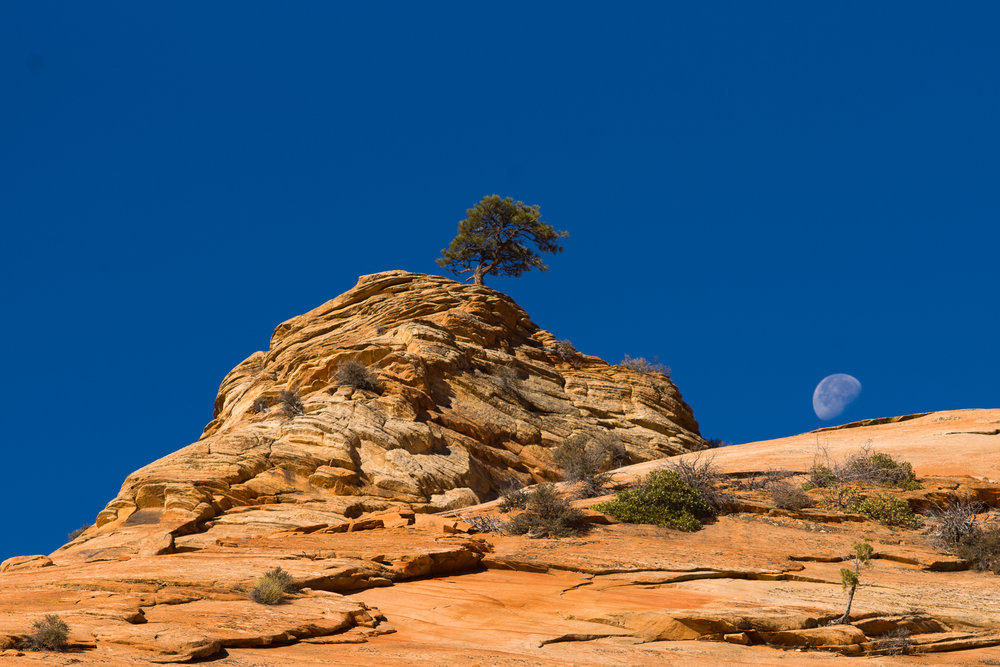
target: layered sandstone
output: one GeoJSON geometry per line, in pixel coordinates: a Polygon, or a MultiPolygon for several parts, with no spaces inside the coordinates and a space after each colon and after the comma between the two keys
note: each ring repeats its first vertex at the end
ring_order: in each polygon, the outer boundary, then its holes
{"type": "MultiPolygon", "coordinates": [[[[572,351],[535,326],[509,297],[431,276],[393,272],[364,277],[352,291],[277,328],[268,351],[255,353],[223,380],[214,418],[199,441],[132,474],[92,528],[50,556],[23,556],[0,563],[0,653],[6,664],[71,664],[128,665],[213,659],[228,665],[582,664],[1000,664],[1000,577],[978,571],[933,543],[924,529],[891,528],[823,505],[801,510],[778,509],[766,491],[747,482],[762,471],[783,471],[797,485],[816,457],[844,458],[866,445],[912,463],[922,488],[888,491],[920,511],[957,494],[1000,508],[1000,410],[965,410],[885,419],[712,451],[729,499],[728,511],[696,533],[623,524],[593,512],[588,533],[567,539],[536,539],[473,529],[477,516],[497,516],[497,487],[512,480],[527,484],[556,478],[550,449],[572,433],[612,433],[625,443],[633,464],[615,471],[613,483],[625,485],[704,446],[692,414],[667,376],[636,373],[572,351]],[[874,568],[864,574],[848,624],[837,623],[845,602],[839,573],[854,541],[865,535],[874,542],[874,568]],[[47,655],[18,648],[35,619],[56,612],[71,627],[71,651],[47,655]],[[270,607],[251,602],[246,593],[260,575],[277,565],[290,573],[294,588],[285,603],[270,607]],[[336,383],[333,372],[343,360],[357,360],[378,370],[381,391],[356,390],[336,383]],[[304,403],[302,415],[279,407],[280,391],[296,390],[304,403]],[[893,656],[892,633],[910,633],[905,656],[893,656]],[[270,406],[266,413],[251,408],[263,396],[270,406]]],[[[574,503],[585,509],[601,499],[579,499],[574,503]]]]}
{"type": "Polygon", "coordinates": [[[669,378],[660,374],[642,374],[578,353],[536,326],[512,299],[489,288],[466,285],[435,276],[393,271],[361,277],[353,289],[313,310],[277,326],[267,351],[255,352],[225,377],[216,400],[214,418],[198,441],[144,467],[127,478],[118,496],[97,517],[95,526],[52,557],[57,562],[102,559],[204,545],[222,537],[253,535],[320,523],[333,523],[398,506],[429,512],[471,505],[496,497],[498,486],[557,479],[550,449],[572,434],[613,431],[636,462],[704,448],[694,416],[669,378]],[[337,383],[334,376],[339,363],[355,360],[374,369],[382,388],[377,393],[337,383]],[[303,415],[281,407],[281,391],[296,392],[302,400],[303,415]],[[263,413],[253,408],[263,398],[271,406],[263,413]]]}

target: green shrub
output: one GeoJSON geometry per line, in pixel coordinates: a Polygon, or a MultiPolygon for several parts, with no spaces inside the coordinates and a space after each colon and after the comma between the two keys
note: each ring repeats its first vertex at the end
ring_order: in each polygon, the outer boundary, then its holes
{"type": "Polygon", "coordinates": [[[366,390],[378,393],[382,389],[377,377],[368,367],[354,360],[350,360],[339,363],[334,373],[334,380],[340,384],[350,386],[356,389],[366,390]]]}
{"type": "Polygon", "coordinates": [[[676,473],[682,481],[697,491],[701,498],[716,512],[722,511],[729,497],[719,490],[723,477],[714,461],[714,455],[703,459],[700,452],[691,457],[683,457],[672,460],[666,468],[676,473]]]}
{"type": "Polygon", "coordinates": [[[859,482],[913,489],[919,487],[911,463],[904,461],[897,461],[889,454],[869,450],[865,447],[862,451],[850,457],[837,469],[836,474],[841,481],[848,482],[859,482]]]}
{"type": "Polygon", "coordinates": [[[658,470],[650,473],[635,487],[620,491],[614,500],[596,505],[592,508],[623,521],[633,523],[651,524],[686,531],[696,531],[702,527],[701,521],[715,515],[715,511],[696,489],[686,483],[675,470],[658,470]]]}
{"type": "Polygon", "coordinates": [[[533,491],[528,494],[524,510],[508,522],[507,529],[511,534],[526,534],[530,537],[563,537],[573,535],[582,531],[586,525],[584,514],[573,507],[558,494],[553,483],[538,484],[533,491]]]}
{"type": "Polygon", "coordinates": [[[52,651],[63,651],[68,645],[69,627],[57,614],[46,614],[44,618],[34,621],[32,628],[33,632],[27,637],[27,645],[30,649],[52,651]]]}
{"type": "Polygon", "coordinates": [[[897,526],[911,528],[919,526],[920,522],[907,502],[888,494],[880,493],[872,496],[868,496],[849,502],[846,509],[850,512],[861,514],[887,526],[897,526]]]}
{"type": "Polygon", "coordinates": [[[279,567],[275,567],[258,580],[255,586],[250,593],[250,598],[254,601],[262,604],[275,605],[284,600],[285,594],[291,584],[291,575],[279,567]]]}
{"type": "Polygon", "coordinates": [[[838,484],[870,484],[882,486],[893,486],[907,490],[914,490],[920,488],[911,464],[905,461],[898,461],[888,454],[872,450],[870,443],[866,443],[860,450],[850,456],[842,463],[832,464],[825,453],[815,461],[809,472],[810,477],[804,488],[826,488],[838,484]]]}
{"type": "Polygon", "coordinates": [[[809,481],[806,483],[811,485],[811,488],[827,488],[838,482],[838,478],[830,467],[815,462],[809,471],[809,481]]]}

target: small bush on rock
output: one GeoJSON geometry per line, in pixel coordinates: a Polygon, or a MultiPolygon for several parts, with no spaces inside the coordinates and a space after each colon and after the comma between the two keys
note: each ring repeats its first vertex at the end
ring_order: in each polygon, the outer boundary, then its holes
{"type": "Polygon", "coordinates": [[[670,367],[660,363],[654,358],[653,362],[648,361],[642,357],[632,358],[627,353],[619,365],[634,371],[642,373],[651,373],[653,372],[665,374],[669,378],[672,372],[670,367]]]}
{"type": "Polygon", "coordinates": [[[896,526],[910,528],[915,528],[920,525],[920,521],[906,501],[884,493],[880,493],[870,496],[864,496],[859,500],[853,500],[847,504],[846,508],[848,512],[861,514],[887,526],[896,526]]]}
{"type": "Polygon", "coordinates": [[[285,390],[281,390],[278,397],[279,402],[286,413],[293,416],[304,414],[304,407],[297,391],[285,390]]]}
{"type": "Polygon", "coordinates": [[[350,386],[356,389],[371,391],[376,393],[381,391],[381,386],[376,375],[366,366],[354,360],[350,360],[339,363],[334,373],[334,380],[340,384],[350,386]]]}
{"type": "Polygon", "coordinates": [[[266,397],[261,396],[253,401],[250,411],[254,414],[260,414],[267,413],[269,409],[269,403],[266,397]]]}
{"type": "Polygon", "coordinates": [[[703,459],[700,453],[692,457],[674,460],[668,464],[668,468],[677,474],[683,482],[695,489],[703,500],[716,512],[723,510],[728,496],[719,490],[723,477],[714,462],[714,456],[703,459]]]}
{"type": "Polygon", "coordinates": [[[462,516],[461,519],[472,526],[476,531],[481,533],[492,532],[498,533],[503,532],[507,529],[507,522],[498,517],[486,515],[477,515],[475,516],[462,516]]]}
{"type": "Polygon", "coordinates": [[[772,483],[768,487],[768,492],[776,506],[781,509],[792,510],[799,510],[813,506],[814,502],[810,496],[800,489],[795,487],[783,481],[777,481],[772,483]]]}
{"type": "Polygon", "coordinates": [[[498,383],[506,392],[516,394],[521,390],[522,381],[519,373],[515,368],[508,366],[497,366],[491,373],[498,383]]]}
{"type": "Polygon", "coordinates": [[[560,468],[565,480],[574,483],[582,482],[581,495],[586,498],[604,494],[603,486],[610,480],[610,474],[606,470],[623,465],[627,458],[626,452],[618,439],[607,433],[600,433],[595,436],[578,434],[566,439],[562,444],[553,451],[553,459],[560,468]]]}
{"type": "Polygon", "coordinates": [[[35,650],[56,651],[63,651],[68,645],[69,627],[57,614],[46,614],[44,618],[33,622],[32,632],[27,638],[27,647],[35,650]]]}
{"type": "Polygon", "coordinates": [[[838,479],[833,470],[826,465],[815,463],[809,470],[809,479],[803,488],[827,488],[837,483],[838,479]]]}
{"type": "Polygon", "coordinates": [[[91,523],[80,527],[74,530],[68,534],[68,541],[73,541],[91,527],[91,523]]]}
{"type": "Polygon", "coordinates": [[[596,505],[594,509],[629,523],[651,524],[686,531],[696,531],[702,527],[702,521],[715,515],[715,510],[702,496],[697,489],[686,483],[675,470],[658,470],[650,473],[635,487],[620,491],[614,500],[596,505]]]}
{"type": "Polygon", "coordinates": [[[582,367],[581,355],[569,340],[560,340],[555,342],[554,347],[554,351],[559,358],[577,368],[582,367]]]}
{"type": "Polygon", "coordinates": [[[275,567],[259,579],[250,593],[250,598],[254,601],[262,604],[275,605],[283,601],[286,593],[291,584],[291,575],[279,567],[275,567]]]}
{"type": "Polygon", "coordinates": [[[869,484],[883,486],[893,486],[907,490],[920,488],[911,464],[905,461],[898,461],[889,454],[873,450],[869,442],[841,463],[831,463],[827,454],[823,450],[822,457],[818,456],[809,472],[810,478],[804,488],[825,488],[840,484],[869,484]]]}
{"type": "Polygon", "coordinates": [[[525,534],[531,537],[564,537],[577,534],[583,530],[586,524],[583,513],[573,507],[558,494],[553,483],[538,484],[528,495],[524,510],[508,522],[507,529],[510,533],[517,535],[525,534]]]}
{"type": "Polygon", "coordinates": [[[955,549],[956,555],[968,561],[978,570],[987,570],[1000,575],[1000,528],[994,524],[982,529],[978,528],[962,537],[955,549]]]}
{"type": "Polygon", "coordinates": [[[526,508],[528,498],[528,494],[524,488],[515,486],[510,486],[500,493],[500,502],[498,506],[499,511],[503,513],[508,513],[515,510],[522,510],[526,508]]]}
{"type": "Polygon", "coordinates": [[[898,628],[878,637],[873,644],[872,648],[882,654],[887,655],[904,655],[909,653],[911,647],[915,645],[915,641],[910,638],[912,633],[908,628],[898,628]]]}
{"type": "Polygon", "coordinates": [[[938,505],[931,508],[928,513],[931,521],[931,525],[926,532],[937,546],[944,548],[953,548],[964,540],[968,536],[974,535],[980,530],[976,520],[977,515],[987,508],[981,503],[971,500],[968,496],[961,498],[952,494],[945,506],[938,505]]]}
{"type": "Polygon", "coordinates": [[[855,482],[876,484],[884,486],[894,486],[911,490],[919,487],[911,463],[904,461],[897,461],[889,454],[873,451],[866,445],[861,451],[851,456],[842,464],[838,466],[835,472],[838,479],[843,482],[855,482]]]}
{"type": "Polygon", "coordinates": [[[762,471],[755,471],[750,473],[741,483],[746,489],[751,491],[764,490],[774,483],[778,482],[787,477],[794,475],[792,472],[779,470],[772,468],[762,471]]]}

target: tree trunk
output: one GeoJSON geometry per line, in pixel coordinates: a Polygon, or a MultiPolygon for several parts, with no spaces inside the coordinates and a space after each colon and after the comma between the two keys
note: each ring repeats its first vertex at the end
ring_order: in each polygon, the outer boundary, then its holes
{"type": "Polygon", "coordinates": [[[474,285],[484,286],[484,278],[485,272],[484,267],[480,264],[475,270],[473,274],[474,285]]]}
{"type": "Polygon", "coordinates": [[[857,585],[856,584],[851,587],[849,595],[845,612],[843,616],[840,621],[841,624],[848,624],[850,611],[855,593],[857,585]]]}

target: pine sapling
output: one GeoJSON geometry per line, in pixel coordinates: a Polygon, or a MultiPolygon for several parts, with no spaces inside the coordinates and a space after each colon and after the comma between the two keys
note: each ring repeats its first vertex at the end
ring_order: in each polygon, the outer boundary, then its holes
{"type": "Polygon", "coordinates": [[[844,589],[848,591],[848,598],[845,612],[840,620],[840,624],[846,624],[849,619],[850,612],[856,589],[860,582],[860,572],[862,568],[872,568],[871,561],[873,553],[873,548],[869,538],[865,537],[860,541],[853,543],[853,553],[851,558],[854,562],[854,569],[846,568],[841,568],[842,585],[844,589]]]}

